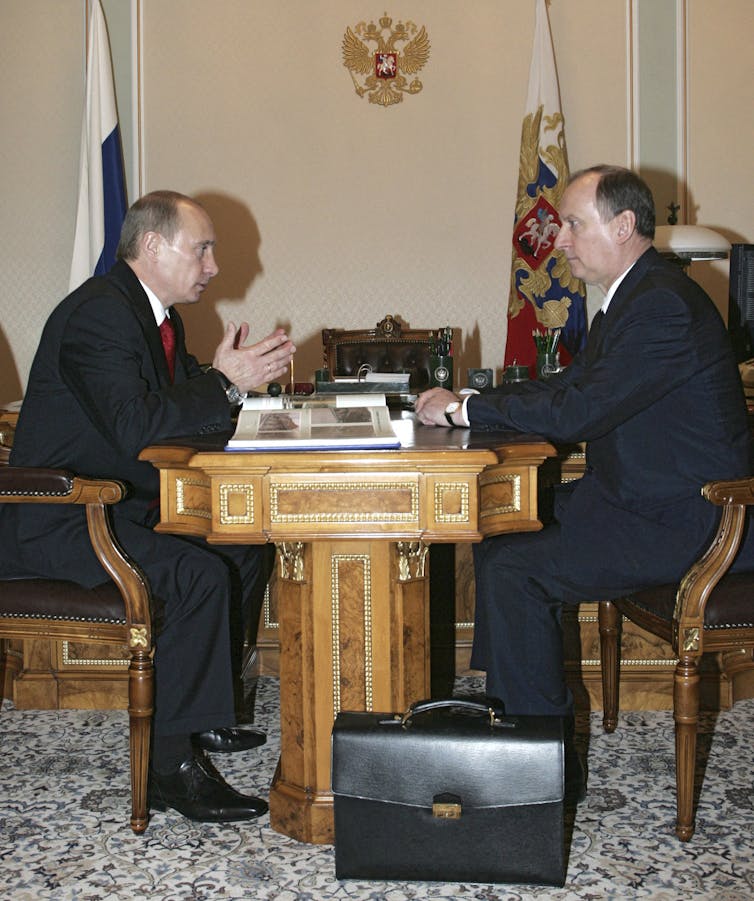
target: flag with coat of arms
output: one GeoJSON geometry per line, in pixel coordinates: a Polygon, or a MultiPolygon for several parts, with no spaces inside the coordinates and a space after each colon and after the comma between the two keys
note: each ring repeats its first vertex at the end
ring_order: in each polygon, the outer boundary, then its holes
{"type": "Polygon", "coordinates": [[[109,40],[100,0],[92,0],[88,32],[86,95],[81,138],[79,188],[74,245],[68,290],[73,290],[89,277],[107,272],[114,262],[122,224],[127,208],[121,140],[117,114],[109,40]]]}
{"type": "Polygon", "coordinates": [[[536,0],[536,19],[526,107],[522,128],[518,186],[513,235],[512,261],[505,357],[505,366],[515,364],[529,366],[532,377],[536,360],[536,348],[533,333],[545,334],[559,330],[558,347],[564,365],[585,346],[587,330],[586,299],[584,284],[572,275],[565,257],[553,248],[561,224],[557,209],[568,179],[568,163],[555,60],[545,0],[536,0]]]}

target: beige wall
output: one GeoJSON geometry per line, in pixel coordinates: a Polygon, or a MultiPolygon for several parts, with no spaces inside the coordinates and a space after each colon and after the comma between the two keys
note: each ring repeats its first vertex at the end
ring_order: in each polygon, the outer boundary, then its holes
{"type": "MultiPolygon", "coordinates": [[[[713,5],[704,0],[688,0],[688,167],[689,221],[715,228],[733,242],[754,243],[754,66],[751,60],[751,49],[754,38],[754,3],[740,0],[717,0],[713,5]]],[[[694,263],[691,273],[727,312],[728,263],[721,262],[712,264],[694,263]]]]}
{"type": "MultiPolygon", "coordinates": [[[[499,368],[504,350],[512,220],[520,132],[534,25],[534,0],[409,0],[389,11],[426,27],[431,43],[430,61],[420,74],[424,91],[387,110],[357,97],[340,55],[345,27],[381,16],[386,8],[352,0],[142,0],[143,188],[170,187],[203,197],[216,221],[222,270],[199,306],[186,311],[191,346],[206,360],[228,319],[248,318],[258,336],[282,322],[299,344],[296,378],[307,378],[319,364],[321,327],[372,325],[390,311],[417,328],[452,324],[464,334],[456,371],[479,365],[499,368]]],[[[0,299],[0,401],[20,396],[44,318],[66,289],[72,240],[82,95],[85,0],[0,0],[4,27],[0,33],[3,204],[0,213],[4,291],[0,299]]],[[[745,72],[751,29],[751,0],[689,1],[690,175],[700,223],[717,225],[740,240],[754,241],[744,186],[752,182],[752,118],[735,115],[750,108],[750,79],[745,72]]],[[[550,13],[572,169],[598,161],[632,163],[629,0],[551,0],[550,13]]],[[[707,286],[725,296],[724,278],[707,286]]]]}
{"type": "Polygon", "coordinates": [[[289,327],[300,349],[296,369],[301,378],[319,365],[322,326],[372,326],[387,313],[400,314],[414,327],[452,325],[463,329],[466,356],[479,366],[483,333],[489,360],[501,361],[510,222],[516,175],[516,144],[528,66],[502,65],[530,44],[534,19],[524,5],[482,1],[471,5],[449,0],[411,2],[411,19],[427,28],[432,46],[429,63],[421,73],[424,91],[387,110],[358,97],[341,59],[342,34],[371,11],[348,0],[310,3],[226,0],[223,15],[206,17],[202,6],[187,16],[183,0],[145,4],[145,175],[148,188],[170,183],[206,195],[221,234],[218,255],[223,268],[203,308],[186,311],[207,354],[220,333],[218,318],[250,317],[264,334],[279,322],[289,327]],[[194,52],[198,27],[202,34],[202,52],[194,52]],[[246,227],[241,234],[230,227],[240,220],[246,227]],[[186,59],[190,57],[191,87],[187,78],[186,59]],[[223,298],[213,312],[210,302],[223,298]]]}
{"type": "Polygon", "coordinates": [[[2,187],[0,209],[0,269],[3,274],[0,295],[0,402],[19,398],[25,386],[28,370],[46,314],[67,289],[72,249],[83,94],[84,36],[81,0],[0,0],[0,172],[2,187]]]}

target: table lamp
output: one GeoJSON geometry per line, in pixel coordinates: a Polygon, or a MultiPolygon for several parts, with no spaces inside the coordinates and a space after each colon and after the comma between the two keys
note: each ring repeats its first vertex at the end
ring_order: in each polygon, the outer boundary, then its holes
{"type": "Polygon", "coordinates": [[[685,268],[691,261],[723,259],[727,258],[731,248],[730,242],[719,233],[709,228],[695,225],[662,225],[655,228],[655,248],[666,257],[674,258],[685,268]]]}

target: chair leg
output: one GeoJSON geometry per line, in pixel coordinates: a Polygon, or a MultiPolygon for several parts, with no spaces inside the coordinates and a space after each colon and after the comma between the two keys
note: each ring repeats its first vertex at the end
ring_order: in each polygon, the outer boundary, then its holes
{"type": "Polygon", "coordinates": [[[151,656],[143,651],[133,652],[129,670],[129,721],[130,743],[130,768],[132,803],[131,828],[137,834],[143,833],[147,827],[149,815],[147,804],[148,774],[154,693],[154,669],[151,656]]]}
{"type": "Polygon", "coordinates": [[[614,732],[617,726],[619,702],[620,656],[620,642],[622,623],[622,618],[616,606],[611,601],[600,601],[598,608],[598,622],[600,642],[602,687],[603,699],[603,727],[605,732],[610,733],[614,732]]]}
{"type": "Polygon", "coordinates": [[[696,657],[680,658],[676,668],[674,678],[675,759],[676,766],[677,810],[676,835],[683,841],[688,841],[694,833],[694,818],[693,801],[699,707],[700,681],[696,657]]]}

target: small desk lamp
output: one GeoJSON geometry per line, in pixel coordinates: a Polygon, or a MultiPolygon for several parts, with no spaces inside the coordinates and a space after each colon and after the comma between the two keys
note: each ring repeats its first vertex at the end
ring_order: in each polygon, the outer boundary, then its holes
{"type": "Polygon", "coordinates": [[[693,225],[662,225],[655,228],[655,247],[662,255],[675,260],[684,267],[688,266],[692,261],[726,259],[732,246],[727,239],[717,232],[705,227],[693,225]]]}

